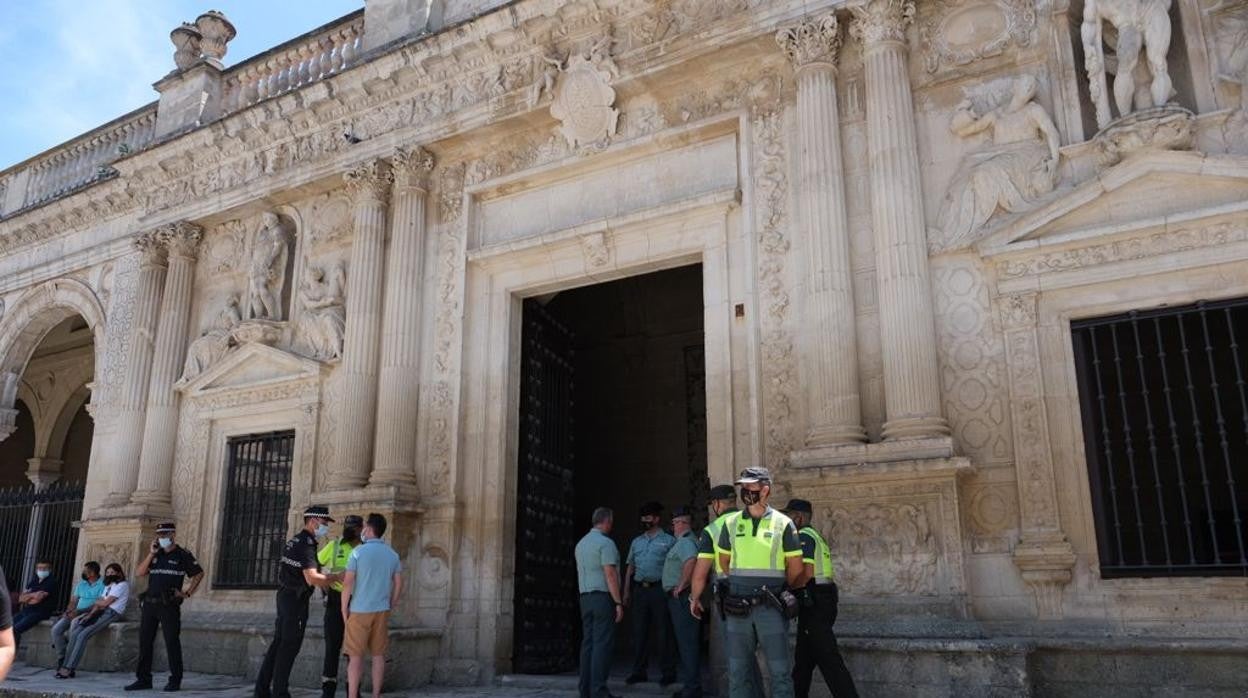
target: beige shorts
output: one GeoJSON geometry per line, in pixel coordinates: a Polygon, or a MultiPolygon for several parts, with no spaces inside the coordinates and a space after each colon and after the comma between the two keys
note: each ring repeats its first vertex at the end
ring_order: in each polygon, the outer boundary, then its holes
{"type": "Polygon", "coordinates": [[[347,620],[345,631],[344,646],[347,656],[360,657],[367,655],[376,656],[383,656],[388,648],[388,623],[389,611],[366,613],[351,613],[347,620]]]}

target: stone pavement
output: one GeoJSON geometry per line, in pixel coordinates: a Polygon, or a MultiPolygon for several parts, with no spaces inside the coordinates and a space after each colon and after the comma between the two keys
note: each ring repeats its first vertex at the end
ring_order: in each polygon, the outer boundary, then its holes
{"type": "MultiPolygon", "coordinates": [[[[75,679],[57,680],[52,670],[18,663],[0,686],[0,698],[130,698],[167,695],[159,690],[164,684],[165,676],[157,673],[154,683],[156,690],[148,692],[127,693],[122,688],[134,679],[130,673],[80,671],[75,679]]],[[[384,692],[386,698],[573,698],[577,696],[575,676],[541,677],[502,677],[496,686],[453,688],[435,687],[384,692]]],[[[185,698],[247,698],[251,696],[252,684],[239,677],[188,673],[183,682],[184,690],[177,694],[185,698]]],[[[613,694],[630,698],[670,695],[671,688],[665,691],[653,684],[624,687],[622,680],[615,680],[610,687],[613,694]]],[[[292,698],[319,698],[319,691],[311,689],[292,689],[292,698]]],[[[338,693],[345,697],[345,685],[338,693]]]]}

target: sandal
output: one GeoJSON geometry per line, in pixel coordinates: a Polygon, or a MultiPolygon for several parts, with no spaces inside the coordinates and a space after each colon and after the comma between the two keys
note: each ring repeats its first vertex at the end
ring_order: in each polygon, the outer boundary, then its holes
{"type": "Polygon", "coordinates": [[[76,675],[74,670],[68,670],[68,673],[61,673],[61,671],[66,671],[63,669],[57,672],[54,676],[58,679],[64,679],[75,678],[76,675]]]}

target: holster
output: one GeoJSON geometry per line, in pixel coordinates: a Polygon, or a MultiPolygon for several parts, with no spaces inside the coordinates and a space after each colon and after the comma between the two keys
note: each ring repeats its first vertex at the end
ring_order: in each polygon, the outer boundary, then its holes
{"type": "Polygon", "coordinates": [[[768,589],[763,590],[764,599],[778,611],[779,611],[786,620],[790,620],[797,617],[799,612],[799,603],[797,597],[787,590],[783,590],[777,594],[768,589]]]}

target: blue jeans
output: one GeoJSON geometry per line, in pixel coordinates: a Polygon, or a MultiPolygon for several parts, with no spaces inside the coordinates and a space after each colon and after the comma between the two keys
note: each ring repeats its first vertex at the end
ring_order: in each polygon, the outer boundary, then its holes
{"type": "Polygon", "coordinates": [[[64,664],[67,649],[69,632],[74,619],[70,618],[68,614],[63,614],[55,623],[51,630],[51,642],[52,646],[57,653],[58,663],[58,668],[64,664]]]}
{"type": "Polygon", "coordinates": [[[610,695],[607,683],[613,652],[615,627],[615,605],[607,592],[590,592],[580,595],[580,605],[582,624],[582,638],[579,668],[579,698],[603,698],[610,695]]]}
{"type": "Polygon", "coordinates": [[[117,618],[118,614],[113,609],[105,609],[93,623],[84,627],[77,618],[72,623],[69,630],[69,639],[67,656],[63,664],[64,668],[74,670],[81,660],[91,637],[103,630],[117,618]]]}
{"type": "Polygon", "coordinates": [[[16,614],[13,618],[12,628],[16,642],[20,642],[20,638],[23,633],[37,625],[51,616],[51,612],[43,609],[24,608],[16,614]]]}
{"type": "Polygon", "coordinates": [[[750,664],[756,662],[755,651],[756,644],[762,648],[771,682],[771,698],[794,698],[794,686],[791,674],[792,664],[787,635],[788,621],[774,608],[767,606],[755,606],[747,617],[728,616],[726,622],[726,637],[728,648],[730,698],[751,698],[750,664]]]}

